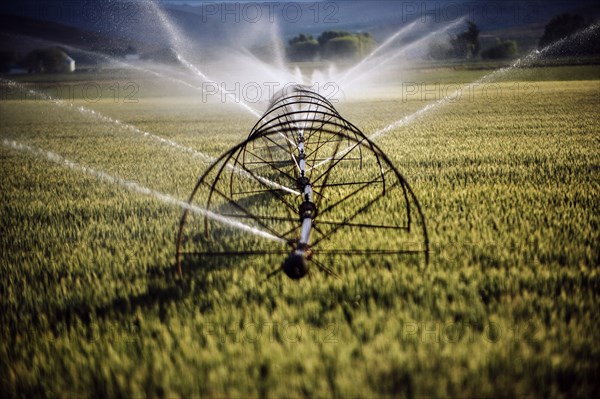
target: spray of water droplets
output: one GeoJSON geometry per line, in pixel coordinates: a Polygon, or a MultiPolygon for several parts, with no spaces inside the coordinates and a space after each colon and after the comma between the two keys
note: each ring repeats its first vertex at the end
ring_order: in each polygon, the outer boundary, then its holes
{"type": "Polygon", "coordinates": [[[53,152],[33,147],[14,141],[4,139],[2,142],[3,146],[19,151],[26,152],[36,156],[66,167],[74,171],[83,173],[96,178],[106,183],[116,185],[133,192],[148,196],[166,204],[176,206],[202,216],[229,227],[249,233],[259,237],[274,241],[283,242],[283,240],[269,233],[256,228],[231,219],[219,214],[191,204],[173,197],[169,195],[143,186],[137,183],[126,180],[96,169],[82,165],[61,156],[53,152]]]}

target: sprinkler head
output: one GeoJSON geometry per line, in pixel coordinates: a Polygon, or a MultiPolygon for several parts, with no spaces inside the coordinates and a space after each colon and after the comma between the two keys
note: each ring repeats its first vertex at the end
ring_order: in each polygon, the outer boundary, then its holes
{"type": "Polygon", "coordinates": [[[304,252],[300,253],[294,251],[286,258],[282,265],[282,268],[286,275],[292,279],[296,280],[301,278],[305,276],[308,272],[309,268],[307,260],[305,256],[304,257],[304,252]]]}

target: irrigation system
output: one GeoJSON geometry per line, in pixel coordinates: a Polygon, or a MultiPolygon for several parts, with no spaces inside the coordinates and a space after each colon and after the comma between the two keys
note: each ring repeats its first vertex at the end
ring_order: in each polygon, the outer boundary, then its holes
{"type": "Polygon", "coordinates": [[[268,108],[252,129],[248,137],[218,158],[198,179],[188,200],[189,206],[197,206],[263,233],[262,237],[240,230],[233,233],[213,218],[184,209],[179,225],[176,243],[176,264],[180,275],[190,266],[217,262],[221,265],[234,265],[242,258],[262,257],[275,266],[268,278],[282,271],[293,280],[307,276],[311,264],[329,275],[338,276],[335,270],[338,264],[349,264],[335,259],[345,258],[363,264],[375,259],[392,267],[403,257],[417,258],[417,263],[427,264],[429,245],[425,219],[417,198],[407,182],[383,151],[354,125],[342,117],[327,99],[305,87],[297,85],[280,92],[273,97],[268,108]],[[264,240],[266,233],[274,239],[264,240]]]}

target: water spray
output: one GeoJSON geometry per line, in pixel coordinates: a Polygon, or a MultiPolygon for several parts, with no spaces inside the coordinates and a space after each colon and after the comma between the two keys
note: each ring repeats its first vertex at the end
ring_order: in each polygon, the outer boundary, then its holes
{"type": "MultiPolygon", "coordinates": [[[[183,56],[181,50],[181,42],[183,37],[173,25],[165,13],[154,1],[148,0],[147,2],[158,17],[167,34],[169,40],[173,48],[173,50],[178,61],[206,83],[217,83],[212,79],[210,78],[192,63],[183,56]]],[[[254,116],[258,118],[261,114],[243,101],[236,101],[235,96],[233,96],[234,102],[239,105],[245,110],[254,116]]],[[[221,94],[231,98],[232,94],[224,90],[217,84],[216,86],[221,94]]]]}
{"type": "MultiPolygon", "coordinates": [[[[373,61],[381,60],[377,64],[354,76],[350,81],[344,83],[344,78],[350,74],[348,73],[344,76],[340,82],[341,87],[346,87],[366,76],[371,75],[376,71],[381,69],[385,65],[401,56],[405,56],[410,51],[420,46],[422,46],[436,36],[455,28],[460,24],[464,22],[465,18],[463,17],[435,31],[429,33],[423,37],[412,41],[404,45],[400,48],[394,51],[393,53],[386,56],[380,56],[373,61]]],[[[388,45],[387,41],[383,44],[388,45]]],[[[408,25],[412,27],[412,24],[408,25]]]]}
{"type": "Polygon", "coordinates": [[[527,65],[540,59],[547,53],[569,41],[587,38],[598,29],[600,25],[595,24],[570,36],[561,39],[547,46],[540,50],[534,50],[525,56],[518,59],[508,66],[494,71],[456,90],[451,94],[443,97],[436,101],[401,119],[394,122],[383,128],[376,131],[369,136],[372,141],[400,127],[407,125],[417,118],[426,113],[450,102],[464,89],[469,89],[475,86],[492,81],[516,69],[527,65]]]}
{"type": "MultiPolygon", "coordinates": [[[[16,82],[0,78],[0,83],[10,87],[17,87],[28,96],[45,100],[54,105],[60,107],[64,107],[75,110],[83,115],[95,118],[107,124],[111,124],[167,145],[190,154],[194,157],[198,157],[207,162],[214,162],[216,158],[171,140],[146,131],[141,130],[134,126],[104,115],[97,111],[81,106],[76,106],[75,104],[58,99],[56,99],[51,96],[35,90],[26,88],[26,87],[16,82]]],[[[296,190],[283,186],[261,176],[256,176],[252,178],[260,179],[266,185],[295,194],[296,190]]],[[[241,169],[228,165],[227,167],[242,176],[247,176],[247,172],[241,169]]]]}
{"type": "Polygon", "coordinates": [[[4,139],[1,144],[8,148],[29,153],[55,163],[66,167],[74,171],[83,173],[99,179],[104,182],[116,185],[131,191],[148,196],[167,204],[176,206],[193,213],[198,214],[225,226],[243,231],[268,240],[281,241],[281,239],[269,233],[235,220],[226,217],[180,200],[169,195],[143,186],[137,183],[113,176],[105,172],[86,166],[81,165],[73,161],[67,159],[53,152],[40,149],[17,142],[4,139]]]}

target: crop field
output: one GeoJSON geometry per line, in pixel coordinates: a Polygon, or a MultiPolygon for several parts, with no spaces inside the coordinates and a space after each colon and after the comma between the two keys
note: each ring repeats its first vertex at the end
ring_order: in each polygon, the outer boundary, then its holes
{"type": "MultiPolygon", "coordinates": [[[[188,267],[181,279],[175,273],[175,240],[182,206],[209,161],[203,154],[216,157],[245,138],[257,119],[232,103],[162,91],[148,79],[78,76],[101,87],[103,95],[92,100],[77,95],[62,102],[28,95],[27,88],[44,89],[44,82],[1,83],[0,111],[0,389],[3,397],[166,397],[600,397],[600,167],[600,75],[597,65],[524,69],[490,82],[467,86],[490,71],[440,70],[416,71],[361,96],[349,96],[335,104],[339,113],[369,135],[462,88],[461,94],[411,118],[375,140],[410,184],[423,209],[431,250],[429,264],[407,258],[394,264],[357,258],[330,264],[340,280],[313,268],[309,277],[294,282],[282,274],[262,281],[284,259],[240,258],[233,264],[188,267]],[[115,84],[127,91],[115,97],[115,84]],[[133,81],[136,91],[125,87],[133,81]]],[[[57,76],[53,83],[64,88],[78,81],[57,76]]],[[[347,243],[365,238],[349,234],[340,238],[347,243]]],[[[238,240],[241,233],[234,231],[222,240],[238,240]]],[[[262,112],[268,104],[252,104],[262,112]]]]}

